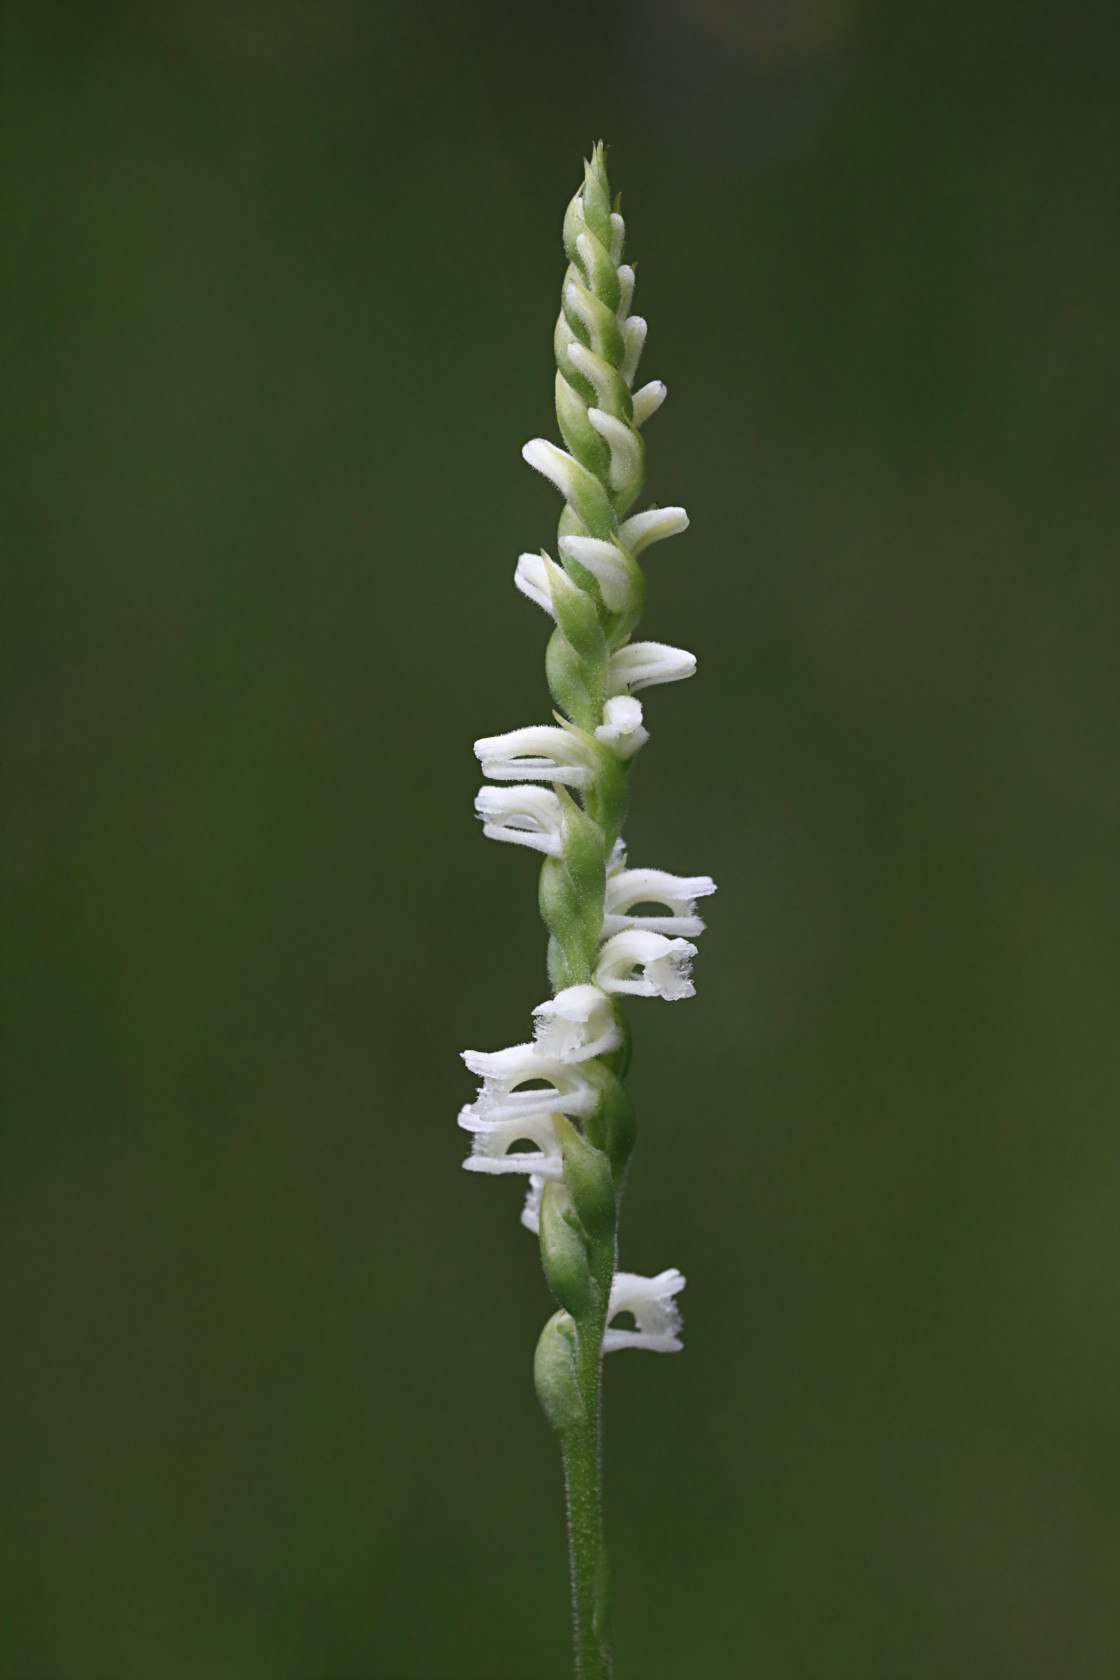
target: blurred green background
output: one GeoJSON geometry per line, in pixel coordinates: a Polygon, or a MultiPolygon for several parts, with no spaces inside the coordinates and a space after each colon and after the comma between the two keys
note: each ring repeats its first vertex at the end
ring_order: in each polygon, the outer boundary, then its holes
{"type": "Polygon", "coordinates": [[[1120,564],[1120,56],[1112,7],[932,0],[687,0],[519,5],[489,0],[179,0],[24,4],[6,14],[8,500],[8,1118],[3,1212],[6,1428],[0,1668],[7,1680],[562,1680],[569,1660],[559,1467],[530,1385],[531,1348],[550,1303],[514,1185],[466,1176],[455,1112],[472,1091],[457,1052],[516,1042],[545,989],[532,856],[481,840],[472,738],[546,717],[545,622],[511,587],[517,552],[553,544],[558,498],[518,458],[525,438],[553,435],[551,337],[562,267],[559,222],[592,141],[608,139],[651,333],[642,371],[672,393],[649,429],[649,497],[689,507],[691,533],[651,555],[645,633],[695,650],[698,679],[651,695],[629,831],[632,862],[718,878],[692,1004],[634,1006],[639,1147],[624,1219],[624,1264],[687,1272],[685,1354],[609,1362],[607,1447],[620,1680],[1105,1680],[1120,1673],[1120,564]]]}

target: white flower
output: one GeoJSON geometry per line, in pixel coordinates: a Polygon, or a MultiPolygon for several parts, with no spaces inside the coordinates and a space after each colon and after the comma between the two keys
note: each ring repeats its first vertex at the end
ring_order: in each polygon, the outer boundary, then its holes
{"type": "Polygon", "coordinates": [[[587,411],[587,419],[608,445],[610,451],[609,482],[613,490],[622,491],[631,486],[634,495],[640,487],[643,471],[642,443],[634,428],[599,407],[590,407],[587,411]]]}
{"type": "Polygon", "coordinates": [[[667,388],[662,381],[651,381],[633,394],[633,419],[635,427],[641,427],[645,422],[663,403],[667,395],[667,388]]]}
{"type": "Polygon", "coordinates": [[[563,811],[555,791],[528,784],[504,788],[482,787],[475,799],[475,812],[483,822],[483,833],[488,838],[522,844],[552,856],[559,856],[562,850],[563,830],[563,811]]]}
{"type": "Polygon", "coordinates": [[[529,441],[522,448],[523,460],[551,481],[569,503],[578,504],[583,497],[589,497],[592,505],[605,501],[605,493],[599,479],[573,457],[548,440],[537,438],[529,441]]]}
{"type": "Polygon", "coordinates": [[[624,346],[624,356],[619,371],[628,387],[632,384],[646,339],[648,328],[646,320],[642,316],[631,315],[622,324],[622,334],[624,346]]]}
{"type": "Polygon", "coordinates": [[[696,955],[696,946],[683,939],[671,939],[657,933],[631,929],[613,935],[601,948],[594,980],[604,991],[648,997],[657,996],[673,1001],[693,996],[696,990],[689,977],[692,958],[696,955]],[[642,969],[641,977],[634,977],[634,969],[642,969]]]}
{"type": "Polygon", "coordinates": [[[630,928],[661,934],[693,937],[704,931],[705,923],[696,913],[696,900],[714,892],[717,886],[709,876],[687,878],[652,869],[623,869],[607,877],[603,931],[605,937],[630,928]],[[652,903],[664,905],[670,914],[665,916],[629,915],[630,908],[637,903],[652,903]]]}
{"type": "Polygon", "coordinates": [[[471,1107],[464,1107],[459,1116],[459,1125],[474,1134],[472,1154],[462,1163],[466,1170],[493,1174],[526,1173],[539,1180],[562,1177],[563,1161],[551,1114],[542,1112],[509,1119],[481,1120],[471,1107]],[[510,1152],[512,1144],[528,1142],[538,1145],[536,1149],[510,1152]]]}
{"type": "MultiPolygon", "coordinates": [[[[568,281],[564,289],[564,302],[576,315],[586,328],[591,341],[590,348],[597,356],[606,357],[607,347],[604,338],[605,329],[614,324],[610,313],[592,291],[577,281],[568,281]]],[[[624,371],[619,369],[628,386],[630,382],[624,371]]],[[[622,329],[625,341],[625,323],[622,329]]]]}
{"type": "MultiPolygon", "coordinates": [[[[617,270],[620,289],[620,300],[617,316],[621,327],[629,313],[636,279],[635,270],[628,264],[621,264],[617,270]]],[[[617,218],[612,214],[612,229],[617,218]]],[[[617,220],[621,224],[622,218],[618,216],[617,220]]],[[[612,243],[612,258],[615,252],[612,243]]],[[[619,242],[619,255],[622,247],[619,242]]]]}
{"type": "Polygon", "coordinates": [[[536,779],[578,787],[586,785],[596,766],[594,752],[589,743],[573,731],[557,726],[543,725],[524,727],[495,737],[481,738],[474,743],[474,750],[486,775],[496,780],[515,781],[525,778],[536,779]]]}
{"type": "Polygon", "coordinates": [[[607,695],[621,695],[628,691],[633,694],[646,687],[690,678],[696,671],[696,657],[685,650],[656,642],[640,642],[627,644],[611,656],[607,684],[607,695]]]}
{"type": "Polygon", "coordinates": [[[642,721],[642,704],[637,700],[625,694],[607,699],[604,708],[604,723],[595,729],[595,738],[609,746],[619,758],[624,760],[633,756],[649,738],[649,733],[644,727],[642,721]]]}
{"type": "Polygon", "coordinates": [[[585,376],[595,389],[601,405],[611,400],[615,393],[618,376],[612,365],[583,345],[579,340],[572,337],[566,347],[568,358],[576,369],[585,376]]]}
{"type": "Polygon", "coordinates": [[[555,617],[547,566],[543,554],[521,553],[516,567],[514,581],[519,591],[551,616],[555,617]]]}
{"type": "Polygon", "coordinates": [[[529,1185],[520,1219],[523,1226],[535,1235],[539,1234],[540,1215],[545,1179],[539,1172],[531,1172],[529,1176],[529,1185]]]}
{"type": "Polygon", "coordinates": [[[600,988],[589,983],[565,988],[552,999],[537,1006],[533,1012],[536,1019],[536,1050],[539,1055],[553,1057],[565,1062],[580,1062],[617,1049],[621,1042],[621,1032],[610,1000],[600,988]]]}
{"type": "Polygon", "coordinates": [[[463,1051],[461,1056],[471,1072],[484,1080],[477,1098],[468,1111],[482,1120],[512,1119],[541,1112],[586,1115],[595,1108],[598,1098],[597,1087],[578,1065],[545,1053],[536,1044],[522,1044],[494,1052],[463,1051]],[[546,1088],[519,1089],[528,1081],[547,1082],[546,1088]]]}
{"type": "Polygon", "coordinates": [[[685,1277],[677,1269],[669,1269],[652,1278],[621,1272],[616,1273],[611,1288],[606,1329],[603,1342],[603,1353],[634,1347],[663,1352],[681,1351],[681,1315],[673,1297],[685,1286],[685,1277]],[[621,1312],[631,1312],[637,1327],[634,1331],[609,1329],[610,1321],[621,1312]]]}
{"type": "Polygon", "coordinates": [[[689,525],[688,515],[683,507],[672,506],[651,509],[628,518],[619,528],[619,542],[635,557],[648,545],[684,531],[689,525]]]}
{"type": "Polygon", "coordinates": [[[594,575],[599,584],[604,604],[611,611],[624,611],[632,600],[635,581],[635,567],[629,557],[617,544],[603,539],[575,536],[564,536],[559,539],[559,547],[563,557],[577,561],[594,575]]]}

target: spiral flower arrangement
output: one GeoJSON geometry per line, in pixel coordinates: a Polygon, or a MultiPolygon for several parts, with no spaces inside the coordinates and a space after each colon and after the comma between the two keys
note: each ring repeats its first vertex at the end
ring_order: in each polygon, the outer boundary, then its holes
{"type": "Polygon", "coordinates": [[[647,330],[643,317],[630,313],[635,271],[622,261],[625,229],[618,202],[611,202],[603,144],[599,144],[564,217],[563,240],[568,262],[555,334],[556,414],[566,450],[538,437],[524,446],[524,459],[553,483],[563,496],[555,562],[547,553],[520,555],[516,587],[555,621],[545,659],[556,721],[478,740],[474,750],[489,781],[475,799],[485,835],[544,853],[538,902],[548,931],[548,972],[554,996],[535,1007],[534,1041],[489,1053],[463,1052],[468,1069],[482,1080],[476,1100],[462,1110],[458,1123],[474,1136],[467,1170],[529,1178],[522,1223],[539,1237],[544,1273],[558,1304],[538,1342],[533,1373],[543,1410],[560,1439],[566,1479],[577,1675],[600,1680],[612,1673],[609,1580],[603,1536],[601,1480],[601,1365],[603,1354],[629,1346],[668,1353],[681,1348],[677,1295],[686,1280],[673,1268],[649,1279],[617,1268],[619,1208],[637,1128],[625,1085],[631,1038],[619,1001],[628,996],[676,1000],[694,995],[690,969],[702,923],[696,902],[716,890],[712,880],[629,866],[621,834],[634,758],[648,738],[639,691],[694,674],[694,656],[664,643],[631,641],[643,608],[646,582],[637,559],[648,546],[686,530],[688,517],[679,506],[630,513],[643,487],[646,451],[640,428],[666,398],[659,380],[632,389],[647,330]],[[626,1314],[635,1328],[615,1325],[626,1314]]]}

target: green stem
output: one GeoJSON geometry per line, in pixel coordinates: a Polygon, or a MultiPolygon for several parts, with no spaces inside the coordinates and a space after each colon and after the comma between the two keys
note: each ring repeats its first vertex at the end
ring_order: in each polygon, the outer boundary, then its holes
{"type": "Polygon", "coordinates": [[[592,1256],[600,1304],[579,1323],[575,1375],[582,1405],[580,1419],[564,1432],[561,1443],[565,1477],[577,1680],[610,1680],[613,1673],[611,1593],[603,1520],[602,1477],[602,1361],[601,1348],[614,1261],[613,1243],[594,1245],[600,1252],[592,1256]]]}

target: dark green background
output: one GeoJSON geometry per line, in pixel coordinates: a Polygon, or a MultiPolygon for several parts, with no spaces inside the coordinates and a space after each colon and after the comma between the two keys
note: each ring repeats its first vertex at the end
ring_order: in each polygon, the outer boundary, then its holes
{"type": "Polygon", "coordinates": [[[686,1353],[669,1361],[622,1355],[607,1367],[609,1503],[621,1680],[1107,1680],[1120,1673],[1120,883],[1120,289],[1120,63],[1110,6],[1040,4],[478,4],[140,0],[135,4],[16,4],[6,13],[8,528],[9,1045],[2,1672],[10,1680],[560,1680],[568,1665],[559,1466],[530,1387],[530,1351],[550,1304],[514,1186],[466,1176],[455,1112],[472,1091],[457,1051],[516,1042],[546,989],[531,856],[483,842],[471,813],[474,736],[545,718],[544,621],[511,587],[516,553],[553,542],[558,499],[518,458],[550,416],[560,217],[592,140],[607,137],[651,329],[643,376],[667,379],[671,402],[649,425],[650,497],[689,507],[690,534],[650,553],[646,632],[697,652],[698,679],[651,695],[629,831],[632,862],[718,878],[692,1004],[634,1006],[640,1145],[623,1223],[625,1265],[686,1270],[686,1353]]]}

